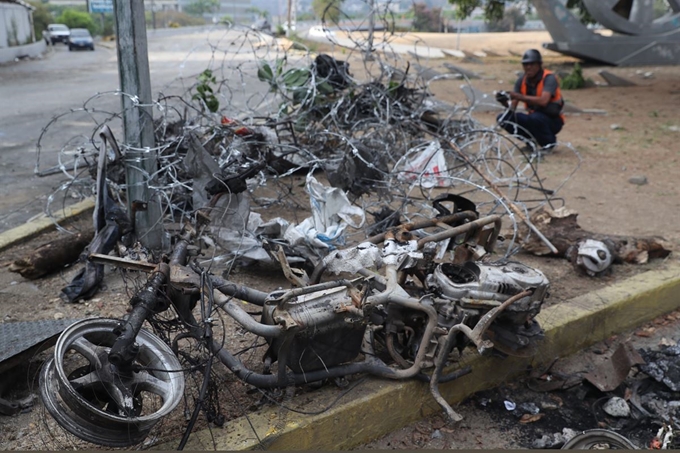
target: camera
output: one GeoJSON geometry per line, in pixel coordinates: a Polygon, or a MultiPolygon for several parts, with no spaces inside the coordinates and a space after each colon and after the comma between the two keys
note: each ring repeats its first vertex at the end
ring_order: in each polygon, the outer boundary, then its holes
{"type": "Polygon", "coordinates": [[[503,106],[508,107],[508,103],[510,100],[510,96],[508,92],[504,91],[496,91],[495,93],[495,97],[496,101],[503,105],[503,106]]]}

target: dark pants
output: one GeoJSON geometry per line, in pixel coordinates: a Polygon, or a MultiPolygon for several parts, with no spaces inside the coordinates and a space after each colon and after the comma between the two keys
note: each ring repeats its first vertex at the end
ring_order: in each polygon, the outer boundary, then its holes
{"type": "Polygon", "coordinates": [[[552,118],[541,112],[534,112],[530,114],[510,112],[506,112],[497,116],[497,120],[503,129],[512,134],[521,136],[530,140],[534,140],[541,146],[551,145],[557,142],[556,135],[564,127],[561,118],[552,118]],[[507,117],[503,118],[504,114],[507,117]]]}

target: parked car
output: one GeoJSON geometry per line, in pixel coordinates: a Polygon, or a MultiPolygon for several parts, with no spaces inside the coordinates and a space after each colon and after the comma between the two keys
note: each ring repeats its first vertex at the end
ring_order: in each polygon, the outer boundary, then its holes
{"type": "Polygon", "coordinates": [[[76,49],[88,49],[94,51],[95,48],[93,39],[90,33],[87,29],[75,28],[71,30],[70,36],[68,41],[69,51],[76,49]]]}
{"type": "Polygon", "coordinates": [[[46,43],[54,45],[57,42],[62,42],[67,45],[70,34],[70,30],[66,25],[62,24],[49,24],[46,30],[43,31],[43,37],[46,43]]]}
{"type": "Polygon", "coordinates": [[[311,27],[308,31],[308,35],[311,37],[325,37],[329,38],[331,37],[335,37],[335,32],[321,25],[317,25],[311,27]]]}

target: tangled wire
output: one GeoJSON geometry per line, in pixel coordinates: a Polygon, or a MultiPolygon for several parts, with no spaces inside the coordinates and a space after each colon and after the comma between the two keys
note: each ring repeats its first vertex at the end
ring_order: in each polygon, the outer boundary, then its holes
{"type": "MultiPolygon", "coordinates": [[[[364,222],[344,234],[345,243],[356,243],[392,225],[445,213],[449,192],[471,200],[480,215],[500,214],[510,221],[503,248],[506,258],[519,250],[518,224],[533,208],[562,202],[556,195],[579,166],[581,157],[569,144],[576,163],[560,177],[539,175],[540,155],[524,153],[522,140],[495,127],[487,127],[473,117],[475,104],[457,106],[435,99],[430,86],[454,78],[451,74],[431,77],[419,64],[413,64],[389,45],[395,33],[384,33],[380,40],[375,34],[349,42],[328,35],[334,47],[345,49],[344,61],[327,54],[316,55],[299,42],[288,48],[269,35],[235,26],[211,30],[205,41],[212,55],[209,67],[195,77],[176,80],[149,105],[141,105],[134,94],[115,91],[97,94],[86,100],[82,107],[54,117],[41,133],[37,148],[36,174],[62,173],[67,180],[49,197],[46,210],[68,198],[85,198],[95,193],[98,153],[110,155],[106,176],[108,190],[120,204],[126,197],[126,167],[138,165],[138,157],[128,158],[132,153],[148,155],[157,162],[155,171],[144,174],[145,182],[162,208],[163,224],[182,223],[194,217],[197,209],[209,207],[213,223],[258,236],[249,223],[250,204],[261,208],[284,205],[303,208],[295,174],[323,174],[330,185],[345,192],[352,205],[374,216],[374,222],[364,222]],[[134,108],[152,108],[155,147],[140,150],[121,143],[121,156],[115,156],[111,147],[106,147],[97,132],[105,125],[121,138],[123,112],[111,106],[122,96],[131,99],[134,108]],[[64,141],[63,124],[86,124],[64,141]],[[58,148],[55,156],[42,150],[58,148]]],[[[179,355],[187,372],[200,370],[206,378],[197,380],[195,400],[217,425],[221,420],[215,373],[211,368],[213,356],[190,344],[179,355]]],[[[158,317],[151,322],[157,334],[171,344],[173,333],[181,329],[173,317],[158,317]]],[[[201,323],[216,316],[215,301],[201,300],[201,323]]],[[[372,21],[390,22],[388,11],[372,11],[372,21]]],[[[244,240],[241,236],[239,246],[227,252],[237,256],[244,240]]],[[[220,252],[216,252],[208,263],[212,266],[220,252]]]]}

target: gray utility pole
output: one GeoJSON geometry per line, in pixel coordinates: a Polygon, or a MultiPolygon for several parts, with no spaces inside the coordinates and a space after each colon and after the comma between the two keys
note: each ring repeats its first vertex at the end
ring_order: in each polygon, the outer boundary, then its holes
{"type": "Polygon", "coordinates": [[[154,140],[151,89],[145,20],[144,2],[137,0],[113,0],[114,7],[119,73],[123,113],[124,140],[128,210],[135,229],[135,234],[144,247],[157,251],[162,251],[163,229],[161,219],[161,208],[157,197],[153,196],[149,187],[149,183],[158,166],[154,140]]]}
{"type": "Polygon", "coordinates": [[[369,25],[367,47],[365,57],[366,60],[372,60],[373,44],[374,33],[375,23],[375,7],[374,0],[368,0],[369,12],[369,25]]]}
{"type": "Polygon", "coordinates": [[[287,22],[287,26],[285,32],[285,36],[288,37],[290,36],[290,30],[292,26],[292,10],[293,2],[292,0],[288,0],[287,22]]]}

